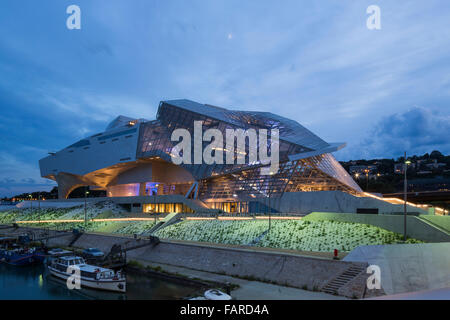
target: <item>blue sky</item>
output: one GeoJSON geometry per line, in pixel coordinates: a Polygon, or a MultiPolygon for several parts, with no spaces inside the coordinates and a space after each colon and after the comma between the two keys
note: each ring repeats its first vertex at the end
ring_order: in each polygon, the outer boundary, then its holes
{"type": "Polygon", "coordinates": [[[154,119],[159,100],[183,98],[236,109],[270,111],[296,120],[329,142],[347,142],[349,146],[335,154],[339,160],[379,157],[399,157],[405,149],[410,153],[425,153],[437,149],[450,154],[450,30],[449,26],[450,8],[447,0],[407,1],[322,0],[318,1],[232,0],[126,1],[2,0],[0,7],[0,196],[50,188],[55,184],[39,177],[38,160],[51,151],[58,150],[85,136],[102,131],[111,120],[120,114],[154,119]],[[71,3],[81,7],[81,30],[67,30],[66,25],[66,9],[71,3]],[[371,3],[381,7],[381,30],[368,30],[366,26],[366,9],[371,3]]]}

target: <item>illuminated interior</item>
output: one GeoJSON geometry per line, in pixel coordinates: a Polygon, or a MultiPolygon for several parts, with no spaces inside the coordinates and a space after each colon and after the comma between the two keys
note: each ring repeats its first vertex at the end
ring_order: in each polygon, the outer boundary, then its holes
{"type": "Polygon", "coordinates": [[[193,213],[194,211],[187,206],[181,203],[152,203],[150,204],[143,204],[143,212],[146,213],[171,213],[175,212],[176,213],[193,213]]]}
{"type": "Polygon", "coordinates": [[[107,188],[107,196],[110,197],[117,197],[134,196],[138,196],[139,194],[139,183],[135,183],[131,184],[127,184],[117,185],[111,186],[107,188]]]}

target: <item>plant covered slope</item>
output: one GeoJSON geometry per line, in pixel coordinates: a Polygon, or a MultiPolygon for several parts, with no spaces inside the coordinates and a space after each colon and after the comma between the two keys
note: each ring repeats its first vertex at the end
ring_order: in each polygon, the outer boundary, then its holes
{"type": "Polygon", "coordinates": [[[35,224],[32,226],[37,227],[41,227],[61,230],[82,229],[88,232],[100,232],[105,233],[124,234],[129,235],[136,234],[140,234],[150,229],[155,225],[155,221],[144,221],[122,222],[115,221],[101,222],[93,222],[89,221],[85,226],[84,222],[78,223],[57,223],[35,224]]]}
{"type": "MultiPolygon", "coordinates": [[[[342,251],[350,251],[360,245],[390,244],[400,242],[403,236],[374,226],[352,223],[329,221],[273,220],[270,232],[258,242],[257,246],[306,251],[329,252],[335,249],[342,251]]],[[[247,245],[268,229],[268,222],[259,220],[241,221],[224,221],[212,220],[210,221],[185,221],[160,230],[155,234],[161,238],[219,243],[247,245]]],[[[410,238],[407,242],[420,242],[410,238]]]]}
{"type": "Polygon", "coordinates": [[[207,220],[205,221],[184,221],[158,230],[155,235],[161,238],[184,240],[204,242],[210,242],[230,244],[248,244],[261,234],[267,229],[267,222],[261,221],[229,221],[207,220]]]}
{"type": "MultiPolygon", "coordinates": [[[[0,212],[0,223],[12,223],[16,221],[32,221],[55,220],[84,220],[84,204],[70,208],[31,208],[15,208],[11,210],[0,212]]],[[[68,230],[76,228],[81,229],[85,229],[85,231],[127,234],[139,234],[146,231],[155,225],[155,221],[133,222],[124,222],[114,221],[96,222],[88,221],[86,225],[82,222],[60,223],[33,223],[28,226],[63,230],[68,230]]],[[[127,215],[123,213],[123,209],[116,205],[111,201],[103,201],[95,203],[88,203],[86,207],[87,217],[89,219],[125,218],[127,215]]]]}
{"type": "Polygon", "coordinates": [[[135,234],[140,234],[150,229],[155,225],[155,221],[141,221],[125,222],[117,221],[95,222],[89,221],[85,224],[84,222],[68,223],[35,223],[28,225],[37,228],[47,228],[55,230],[63,230],[82,229],[87,232],[101,232],[105,233],[128,234],[128,235],[135,234]]]}
{"type": "MultiPolygon", "coordinates": [[[[84,220],[84,204],[69,208],[40,208],[42,209],[34,208],[16,208],[6,211],[0,212],[0,223],[11,223],[15,221],[27,221],[50,220],[84,220]]],[[[96,218],[99,219],[123,217],[123,210],[112,202],[110,201],[103,201],[96,203],[88,203],[86,207],[86,211],[88,219],[96,218]]]]}
{"type": "Polygon", "coordinates": [[[61,218],[74,208],[43,208],[39,210],[35,209],[28,209],[16,209],[0,212],[0,223],[12,223],[16,221],[27,221],[50,220],[54,220],[63,219],[61,218]]]}
{"type": "Polygon", "coordinates": [[[137,222],[127,223],[128,224],[122,226],[116,230],[115,231],[114,233],[127,234],[140,234],[145,232],[151,229],[156,223],[157,222],[151,221],[139,221],[141,222],[137,222]]]}

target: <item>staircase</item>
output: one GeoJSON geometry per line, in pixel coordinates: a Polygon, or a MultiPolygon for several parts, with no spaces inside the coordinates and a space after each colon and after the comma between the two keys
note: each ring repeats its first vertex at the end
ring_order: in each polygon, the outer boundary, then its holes
{"type": "Polygon", "coordinates": [[[196,199],[190,199],[184,198],[183,203],[187,206],[193,210],[197,213],[203,213],[216,214],[220,212],[220,210],[218,209],[212,209],[208,207],[205,203],[200,200],[196,199]]]}
{"type": "Polygon", "coordinates": [[[160,221],[154,226],[150,229],[142,233],[141,236],[151,235],[155,232],[162,228],[164,228],[168,226],[178,222],[181,221],[179,217],[180,215],[180,213],[170,213],[161,221],[160,221]]]}
{"type": "Polygon", "coordinates": [[[246,245],[250,246],[253,246],[260,242],[266,235],[269,231],[270,230],[267,230],[265,231],[260,235],[254,239],[249,243],[246,245]]]}
{"type": "Polygon", "coordinates": [[[365,270],[367,269],[363,266],[362,266],[353,265],[340,275],[332,280],[323,287],[321,291],[322,291],[329,294],[337,295],[340,288],[344,286],[365,270]]]}
{"type": "Polygon", "coordinates": [[[73,238],[69,244],[68,247],[72,247],[75,242],[81,237],[83,233],[81,232],[76,232],[75,234],[74,232],[74,236],[73,238]]]}

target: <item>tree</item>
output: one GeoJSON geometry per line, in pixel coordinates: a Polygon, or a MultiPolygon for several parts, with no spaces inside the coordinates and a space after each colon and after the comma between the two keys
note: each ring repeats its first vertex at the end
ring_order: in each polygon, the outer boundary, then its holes
{"type": "Polygon", "coordinates": [[[443,157],[442,153],[436,150],[435,150],[431,152],[430,157],[431,159],[435,159],[439,160],[443,158],[443,157]]]}

